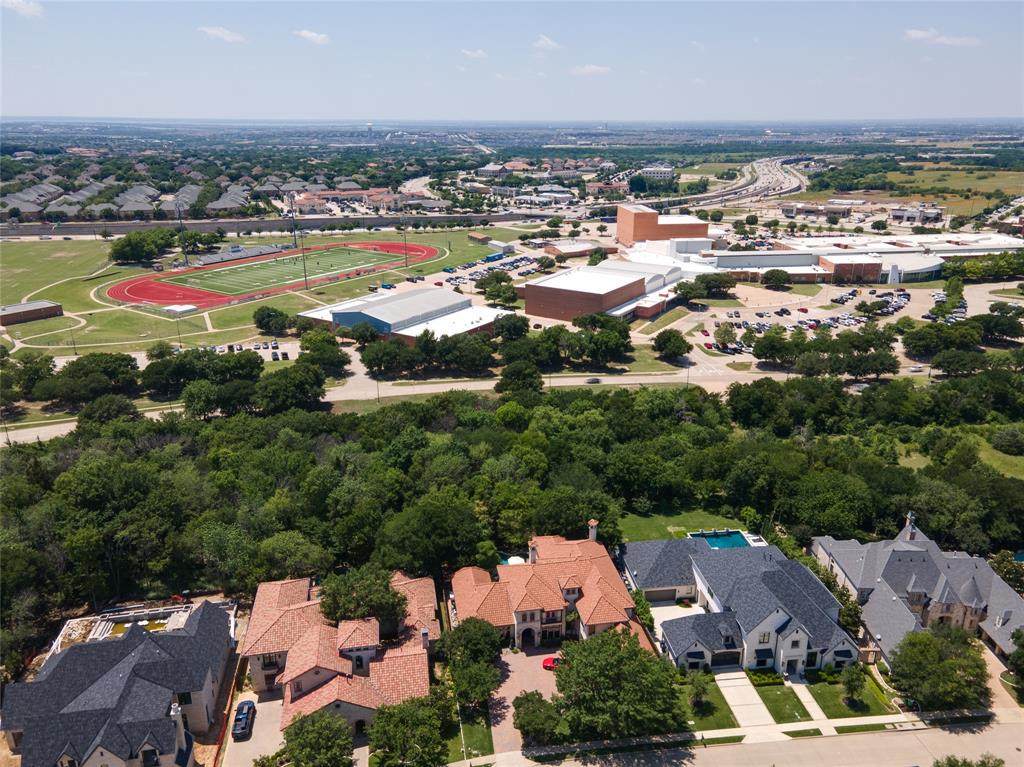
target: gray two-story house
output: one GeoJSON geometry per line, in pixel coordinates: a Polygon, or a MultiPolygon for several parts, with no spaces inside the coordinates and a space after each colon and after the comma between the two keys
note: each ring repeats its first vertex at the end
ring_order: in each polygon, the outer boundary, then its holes
{"type": "Polygon", "coordinates": [[[205,602],[192,611],[182,628],[154,633],[134,624],[120,637],[73,645],[48,658],[34,681],[7,686],[0,714],[0,728],[11,750],[21,757],[21,767],[76,767],[99,765],[110,767],[189,767],[194,763],[192,733],[207,732],[217,716],[216,700],[225,676],[232,645],[232,620],[224,608],[205,602]]]}

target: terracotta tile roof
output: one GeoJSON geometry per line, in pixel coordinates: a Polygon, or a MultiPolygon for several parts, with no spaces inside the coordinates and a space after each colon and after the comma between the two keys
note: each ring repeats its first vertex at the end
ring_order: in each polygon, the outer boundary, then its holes
{"type": "Polygon", "coordinates": [[[428,628],[429,640],[437,640],[440,636],[440,623],[437,617],[437,600],[434,581],[429,577],[417,578],[411,578],[397,570],[392,576],[391,581],[392,588],[404,594],[407,598],[406,615],[404,625],[406,629],[412,629],[418,642],[420,629],[428,628]]]}
{"type": "Polygon", "coordinates": [[[416,652],[406,649],[398,652],[387,650],[380,659],[372,662],[369,667],[369,681],[384,699],[386,703],[393,705],[412,698],[426,696],[429,692],[429,678],[428,653],[422,650],[416,652]]]}
{"type": "Polygon", "coordinates": [[[336,630],[329,625],[317,625],[309,628],[304,635],[289,648],[285,670],[277,678],[278,683],[286,684],[307,672],[317,668],[337,673],[352,674],[351,660],[339,656],[336,630]]]}
{"type": "Polygon", "coordinates": [[[568,607],[561,590],[568,588],[581,588],[581,595],[575,607],[586,624],[621,622],[627,621],[634,604],[606,549],[600,543],[586,539],[569,541],[559,536],[538,536],[529,541],[536,554],[536,562],[532,564],[502,565],[497,568],[499,581],[495,584],[484,570],[475,567],[459,569],[452,578],[452,589],[459,618],[480,617],[498,626],[505,626],[514,624],[512,612],[532,609],[559,610],[568,607]]]}
{"type": "Polygon", "coordinates": [[[636,619],[632,619],[626,624],[619,624],[616,628],[621,631],[628,631],[638,638],[640,646],[652,653],[655,653],[655,649],[647,633],[641,624],[636,619]]]}
{"type": "Polygon", "coordinates": [[[324,684],[297,697],[293,697],[291,685],[284,686],[283,705],[279,729],[284,730],[299,716],[309,714],[332,705],[337,701],[342,701],[371,710],[375,709],[386,702],[366,677],[338,675],[332,678],[324,684]]]}
{"type": "Polygon", "coordinates": [[[470,617],[480,618],[500,627],[514,625],[514,620],[508,592],[507,584],[493,582],[487,572],[477,567],[468,567],[457,570],[452,579],[452,587],[458,619],[464,620],[470,617]]]}
{"type": "Polygon", "coordinates": [[[320,610],[317,589],[313,588],[308,578],[290,580],[266,582],[259,585],[240,655],[245,656],[288,651],[306,632],[311,626],[329,625],[320,610]]]}
{"type": "Polygon", "coordinates": [[[340,622],[335,636],[337,648],[376,646],[379,642],[379,621],[375,618],[348,620],[340,622]]]}

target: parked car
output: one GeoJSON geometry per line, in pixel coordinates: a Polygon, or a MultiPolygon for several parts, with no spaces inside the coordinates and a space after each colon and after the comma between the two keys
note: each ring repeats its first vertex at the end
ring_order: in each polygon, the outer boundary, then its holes
{"type": "Polygon", "coordinates": [[[602,381],[601,380],[602,379],[594,377],[586,379],[585,383],[588,384],[598,384],[602,381]]]}
{"type": "Polygon", "coordinates": [[[434,286],[440,287],[444,287],[444,283],[441,281],[433,282],[434,286]]]}
{"type": "Polygon", "coordinates": [[[798,312],[807,314],[809,311],[807,307],[799,307],[798,312]]]}
{"type": "Polygon", "coordinates": [[[701,329],[701,334],[706,337],[710,335],[709,331],[705,329],[701,329]]]}
{"type": "Polygon", "coordinates": [[[256,708],[254,702],[250,700],[246,700],[239,703],[236,709],[232,727],[232,736],[233,740],[244,740],[251,737],[253,730],[256,713],[256,708]]]}
{"type": "Polygon", "coordinates": [[[282,351],[281,353],[280,351],[281,360],[285,361],[289,360],[289,353],[286,351],[282,351]]]}
{"type": "Polygon", "coordinates": [[[261,345],[261,348],[265,350],[269,349],[269,342],[264,341],[261,345]]]}
{"type": "Polygon", "coordinates": [[[270,348],[276,351],[279,347],[278,341],[274,340],[270,342],[270,348]]]}
{"type": "Polygon", "coordinates": [[[280,356],[278,352],[274,350],[271,354],[271,360],[274,361],[278,361],[280,360],[280,356]]]}
{"type": "Polygon", "coordinates": [[[562,664],[562,658],[558,656],[553,656],[543,659],[542,666],[545,670],[554,671],[562,664]]]}

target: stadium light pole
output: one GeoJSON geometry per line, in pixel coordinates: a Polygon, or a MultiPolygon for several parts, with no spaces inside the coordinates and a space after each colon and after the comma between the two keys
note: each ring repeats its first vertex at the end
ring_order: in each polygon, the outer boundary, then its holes
{"type": "Polygon", "coordinates": [[[293,192],[289,194],[289,199],[291,207],[291,214],[293,234],[293,247],[297,247],[296,237],[297,225],[297,221],[295,217],[295,208],[294,204],[295,200],[295,193],[293,192]]]}
{"type": "Polygon", "coordinates": [[[404,222],[403,225],[403,237],[405,257],[405,268],[408,269],[409,265],[409,258],[407,238],[407,233],[404,227],[404,222]]]}
{"type": "MultiPolygon", "coordinates": [[[[184,230],[181,211],[181,207],[180,203],[175,203],[175,209],[179,225],[179,238],[184,230]]],[[[189,267],[189,264],[187,252],[183,243],[182,249],[182,253],[184,257],[185,265],[189,267]]]]}
{"type": "Polygon", "coordinates": [[[304,235],[299,231],[299,236],[301,244],[300,249],[302,260],[304,278],[305,290],[309,290],[308,278],[306,260],[306,252],[304,246],[304,235]]]}

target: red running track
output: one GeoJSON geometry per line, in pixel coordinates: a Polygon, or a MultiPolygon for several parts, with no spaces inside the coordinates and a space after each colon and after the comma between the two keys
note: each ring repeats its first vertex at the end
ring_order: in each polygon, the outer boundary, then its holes
{"type": "MultiPolygon", "coordinates": [[[[265,296],[288,291],[304,284],[303,280],[246,294],[226,295],[205,290],[163,281],[168,275],[155,273],[129,279],[111,286],[107,291],[107,296],[116,301],[133,304],[143,303],[164,306],[175,304],[191,304],[204,309],[241,301],[258,296],[265,296]]],[[[356,243],[346,242],[306,247],[305,253],[345,247],[389,253],[402,256],[401,260],[383,263],[310,281],[314,286],[379,271],[393,269],[405,265],[406,245],[398,242],[366,242],[356,243]]],[[[224,266],[270,260],[284,256],[301,255],[302,250],[290,250],[269,255],[231,261],[223,264],[177,271],[173,275],[212,271],[224,266]]],[[[411,243],[407,246],[409,263],[417,263],[435,258],[439,252],[437,248],[420,244],[411,243]]]]}

